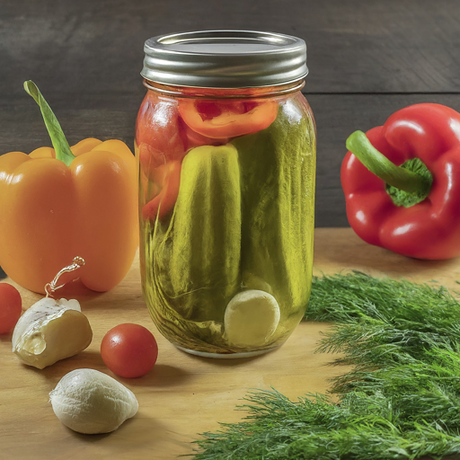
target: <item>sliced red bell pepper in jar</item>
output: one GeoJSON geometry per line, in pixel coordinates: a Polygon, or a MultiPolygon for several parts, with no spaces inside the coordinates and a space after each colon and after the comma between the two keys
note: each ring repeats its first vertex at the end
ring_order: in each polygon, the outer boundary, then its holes
{"type": "Polygon", "coordinates": [[[278,103],[272,100],[260,101],[222,100],[182,99],[179,103],[179,112],[182,118],[189,127],[195,132],[212,139],[217,139],[232,138],[257,132],[269,127],[277,117],[278,111],[278,103]]]}
{"type": "Polygon", "coordinates": [[[179,117],[179,124],[181,129],[181,133],[182,139],[187,151],[192,148],[204,145],[211,145],[215,146],[228,144],[229,140],[228,138],[214,139],[204,136],[200,134],[192,129],[179,117]]]}
{"type": "Polygon", "coordinates": [[[145,144],[149,146],[151,151],[156,153],[156,160],[159,164],[167,162],[171,160],[181,160],[185,154],[186,147],[181,136],[179,113],[176,105],[168,101],[164,101],[152,93],[148,92],[142,104],[137,118],[136,129],[136,141],[137,145],[145,144]]]}
{"type": "Polygon", "coordinates": [[[151,170],[151,179],[154,184],[160,188],[160,192],[142,207],[142,216],[144,220],[151,220],[162,219],[173,210],[179,193],[180,179],[181,163],[178,161],[173,161],[168,163],[161,165],[156,168],[151,170]]]}

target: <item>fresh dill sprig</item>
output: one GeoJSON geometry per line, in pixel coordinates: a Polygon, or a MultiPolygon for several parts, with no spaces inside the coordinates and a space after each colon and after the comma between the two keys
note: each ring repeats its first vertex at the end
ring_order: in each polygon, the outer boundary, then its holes
{"type": "Polygon", "coordinates": [[[358,272],[314,278],[306,320],[335,322],[334,328],[325,333],[317,352],[341,352],[334,364],[348,364],[353,366],[351,371],[334,379],[330,391],[339,399],[333,403],[327,395],[308,394],[294,402],[276,391],[256,391],[248,394],[245,405],[237,406],[249,414],[240,423],[222,424],[222,430],[215,433],[206,433],[196,442],[199,447],[195,460],[261,459],[268,460],[312,459],[319,460],[403,460],[428,456],[436,460],[448,455],[460,455],[460,305],[446,288],[389,279],[379,279],[358,272]]]}

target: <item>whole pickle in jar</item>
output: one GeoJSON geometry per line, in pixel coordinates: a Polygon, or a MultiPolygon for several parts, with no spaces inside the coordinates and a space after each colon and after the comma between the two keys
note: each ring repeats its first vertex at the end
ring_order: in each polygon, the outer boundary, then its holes
{"type": "Polygon", "coordinates": [[[149,245],[146,249],[145,274],[151,281],[144,284],[149,291],[145,294],[153,299],[151,313],[157,325],[180,346],[191,346],[190,341],[194,341],[194,346],[199,346],[200,341],[208,341],[217,347],[223,346],[222,325],[225,307],[240,288],[241,210],[240,176],[237,150],[231,144],[222,146],[202,146],[191,149],[182,162],[181,177],[178,197],[169,223],[157,221],[152,225],[147,223],[149,245]]]}
{"type": "Polygon", "coordinates": [[[222,320],[224,307],[228,301],[235,293],[240,283],[239,274],[241,235],[241,205],[238,154],[234,146],[202,146],[191,150],[186,156],[183,162],[180,189],[174,212],[174,234],[171,240],[171,252],[168,263],[172,295],[181,299],[177,303],[181,314],[186,318],[198,321],[209,320],[222,320]]]}
{"type": "Polygon", "coordinates": [[[240,137],[232,141],[238,150],[241,176],[242,204],[242,240],[241,259],[242,283],[248,289],[261,289],[273,295],[279,304],[281,312],[280,328],[273,337],[273,341],[281,338],[285,330],[293,330],[290,321],[297,324],[303,315],[310,295],[313,254],[313,231],[305,230],[313,227],[314,209],[315,157],[315,140],[314,126],[296,112],[291,101],[280,104],[278,117],[270,127],[260,132],[240,137]]]}

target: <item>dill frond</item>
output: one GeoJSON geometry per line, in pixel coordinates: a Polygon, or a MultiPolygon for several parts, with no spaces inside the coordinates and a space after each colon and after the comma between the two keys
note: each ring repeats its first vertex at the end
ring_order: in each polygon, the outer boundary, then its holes
{"type": "Polygon", "coordinates": [[[448,455],[460,455],[460,303],[443,287],[386,279],[378,279],[359,272],[314,278],[306,320],[335,322],[335,326],[325,334],[318,347],[318,352],[340,352],[341,356],[334,361],[334,365],[353,364],[351,371],[334,379],[330,391],[338,396],[338,402],[332,402],[327,395],[309,394],[292,401],[276,391],[257,390],[248,394],[243,405],[237,407],[248,414],[240,423],[221,424],[222,429],[215,433],[204,433],[196,443],[199,449],[194,458],[198,460],[262,459],[267,460],[313,459],[318,460],[410,460],[425,456],[438,459],[448,455]]]}

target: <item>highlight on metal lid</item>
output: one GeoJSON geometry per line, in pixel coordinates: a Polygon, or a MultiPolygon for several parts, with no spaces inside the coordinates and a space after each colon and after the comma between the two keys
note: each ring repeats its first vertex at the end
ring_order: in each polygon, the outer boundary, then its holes
{"type": "Polygon", "coordinates": [[[274,86],[292,83],[305,78],[309,71],[306,64],[307,54],[305,40],[285,34],[243,30],[205,30],[156,36],[146,40],[144,47],[145,57],[141,75],[148,81],[167,85],[180,86],[220,88],[236,88],[274,86]]]}

